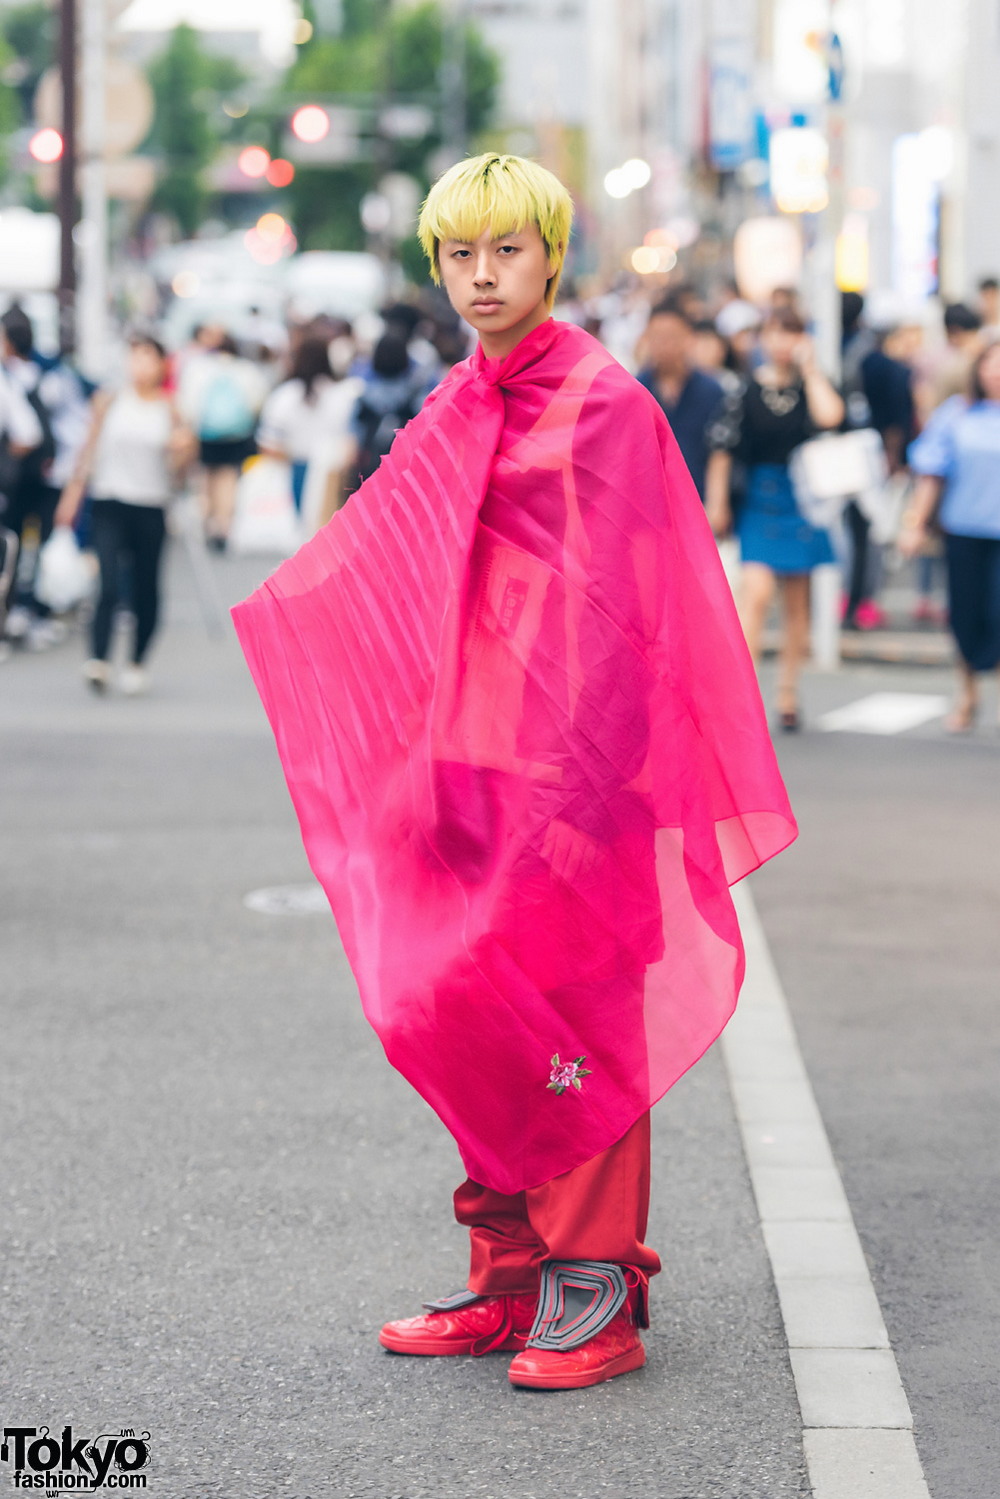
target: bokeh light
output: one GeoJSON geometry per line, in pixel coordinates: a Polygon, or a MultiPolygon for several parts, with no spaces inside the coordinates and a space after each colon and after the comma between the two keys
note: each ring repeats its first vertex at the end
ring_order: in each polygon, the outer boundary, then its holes
{"type": "Polygon", "coordinates": [[[244,244],[254,260],[263,265],[274,265],[297,249],[297,240],[287,220],[279,213],[269,212],[262,215],[254,226],[244,234],[244,244]]]}
{"type": "Polygon", "coordinates": [[[188,298],[196,295],[201,286],[201,278],[198,273],[192,270],[181,270],[176,273],[171,282],[171,287],[175,295],[179,298],[188,298]]]}
{"type": "Polygon", "coordinates": [[[324,139],[330,131],[330,118],[325,109],[318,105],[311,104],[302,106],[295,111],[291,118],[291,129],[296,138],[306,144],[315,144],[324,139]]]}
{"type": "Polygon", "coordinates": [[[676,267],[678,258],[676,252],[669,245],[644,244],[633,249],[628,258],[628,263],[632,270],[642,275],[667,273],[676,267]]]}
{"type": "Polygon", "coordinates": [[[50,164],[58,161],[63,153],[63,141],[60,132],[53,128],[47,127],[36,132],[30,140],[28,149],[31,156],[37,161],[44,164],[50,164]]]}
{"type": "Polygon", "coordinates": [[[237,163],[240,170],[247,178],[256,179],[265,177],[271,161],[270,153],[264,148],[257,145],[244,148],[238,156],[237,163]]]}
{"type": "Polygon", "coordinates": [[[295,178],[295,167],[291,162],[283,158],[273,158],[269,164],[266,173],[266,180],[272,187],[281,188],[288,187],[295,178]]]}

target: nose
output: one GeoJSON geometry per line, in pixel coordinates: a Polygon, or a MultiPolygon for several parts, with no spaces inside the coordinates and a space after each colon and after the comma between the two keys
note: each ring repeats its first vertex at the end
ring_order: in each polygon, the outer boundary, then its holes
{"type": "Polygon", "coordinates": [[[484,248],[477,251],[475,271],[475,283],[477,287],[489,287],[495,285],[496,280],[494,266],[490,256],[489,250],[484,248]]]}

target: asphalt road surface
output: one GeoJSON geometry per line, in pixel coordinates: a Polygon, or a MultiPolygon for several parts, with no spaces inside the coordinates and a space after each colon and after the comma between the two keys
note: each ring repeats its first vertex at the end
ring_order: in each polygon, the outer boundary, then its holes
{"type": "MultiPolygon", "coordinates": [[[[388,1066],[364,1020],[328,913],[268,914],[245,906],[248,892],[310,883],[272,742],[234,639],[206,638],[183,556],[173,556],[169,622],[155,659],[156,689],[146,700],[90,699],[78,678],[79,645],[0,665],[2,1043],[0,1065],[2,1421],[90,1435],[126,1427],[150,1431],[152,1499],[474,1499],[787,1499],[808,1494],[797,1404],[776,1300],[720,1058],[713,1051],[656,1110],[653,1242],[663,1257],[645,1371],[590,1391],[553,1394],[511,1391],[502,1359],[396,1359],[375,1343],[378,1325],[464,1283],[465,1243],[450,1218],[450,1193],[461,1174],[455,1149],[432,1114],[388,1066]]],[[[811,732],[781,747],[804,839],[754,883],[911,1399],[933,1499],[992,1499],[995,1461],[997,1309],[996,1022],[998,934],[997,736],[955,744],[933,722],[894,738],[811,732]]],[[[809,716],[875,690],[941,691],[934,674],[847,674],[809,683],[809,716]]],[[[223,559],[213,573],[229,602],[247,592],[266,565],[223,559]]]]}

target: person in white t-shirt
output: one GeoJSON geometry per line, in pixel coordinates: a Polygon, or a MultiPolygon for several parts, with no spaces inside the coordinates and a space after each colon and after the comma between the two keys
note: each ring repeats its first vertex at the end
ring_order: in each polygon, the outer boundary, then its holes
{"type": "Polygon", "coordinates": [[[292,359],[290,376],[270,394],[262,410],[257,437],[258,448],[263,453],[286,459],[290,464],[295,508],[301,514],[307,471],[310,463],[322,463],[330,473],[343,473],[356,458],[356,444],[351,434],[351,417],[364,383],[357,377],[336,378],[331,365],[327,342],[309,335],[299,341],[292,359]]]}
{"type": "Polygon", "coordinates": [[[56,525],[73,525],[88,487],[92,498],[92,544],[100,565],[100,593],[91,628],[91,654],[84,666],[84,676],[95,691],[104,691],[110,682],[109,662],[114,616],[121,597],[123,560],[130,564],[130,600],[136,623],[130,663],[121,676],[122,691],[134,695],[149,686],[144,661],[159,619],[161,557],[166,533],[166,513],[178,469],[194,455],[194,435],[182,426],[166,385],[168,368],[164,347],[148,336],[133,340],[129,354],[129,384],[116,395],[101,391],[95,399],[91,431],[73,476],[63,491],[55,517],[56,525]]]}

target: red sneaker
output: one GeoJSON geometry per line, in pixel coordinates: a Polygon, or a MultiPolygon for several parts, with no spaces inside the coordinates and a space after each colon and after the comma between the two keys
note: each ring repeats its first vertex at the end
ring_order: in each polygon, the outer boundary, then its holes
{"type": "Polygon", "coordinates": [[[855,614],[855,619],[858,629],[864,631],[881,629],[887,625],[887,616],[880,606],[871,600],[866,600],[858,604],[855,614]]]}
{"type": "Polygon", "coordinates": [[[625,1306],[605,1328],[585,1343],[564,1351],[530,1348],[518,1353],[510,1365],[509,1378],[514,1386],[541,1389],[572,1389],[594,1385],[642,1367],[646,1360],[646,1354],[630,1306],[625,1306]]]}
{"type": "Polygon", "coordinates": [[[379,1335],[380,1344],[392,1352],[409,1355],[442,1356],[467,1355],[480,1356],[491,1352],[523,1350],[535,1316],[537,1295],[480,1297],[467,1293],[439,1303],[428,1303],[430,1314],[386,1323],[379,1335]]]}

